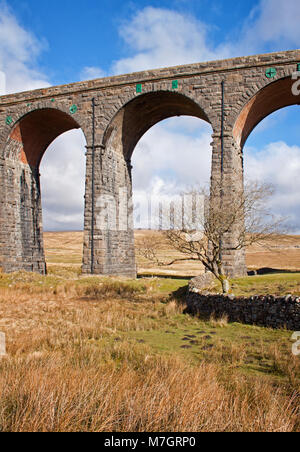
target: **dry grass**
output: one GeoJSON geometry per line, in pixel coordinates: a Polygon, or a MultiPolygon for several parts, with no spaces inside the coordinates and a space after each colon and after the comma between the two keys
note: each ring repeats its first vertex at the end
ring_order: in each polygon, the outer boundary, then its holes
{"type": "Polygon", "coordinates": [[[71,265],[80,266],[82,262],[83,240],[83,231],[73,231],[71,232],[45,232],[44,235],[45,252],[46,256],[47,264],[51,266],[53,264],[57,265],[62,264],[66,264],[71,265]]]}
{"type": "MultiPolygon", "coordinates": [[[[267,248],[255,245],[248,249],[246,255],[247,265],[249,269],[256,269],[266,267],[295,271],[300,270],[300,236],[282,236],[278,241],[268,243],[267,248]]],[[[64,264],[80,266],[82,258],[82,252],[83,232],[45,232],[45,246],[48,265],[59,265],[64,264]]],[[[141,274],[153,273],[158,275],[162,274],[173,275],[196,276],[203,270],[202,265],[196,262],[191,261],[185,262],[179,262],[168,268],[161,268],[153,266],[141,258],[138,258],[138,267],[141,274]]],[[[169,259],[171,261],[181,255],[166,245],[161,250],[159,257],[164,261],[169,259]]],[[[137,230],[134,235],[137,240],[145,236],[149,231],[137,230]]],[[[151,234],[156,234],[161,235],[160,232],[151,231],[151,234]]]]}
{"type": "Polygon", "coordinates": [[[246,257],[247,265],[249,269],[256,269],[265,267],[293,271],[300,271],[300,236],[294,236],[284,235],[274,242],[272,241],[266,244],[267,248],[262,247],[256,244],[251,247],[247,250],[246,257]]]}
{"type": "MultiPolygon", "coordinates": [[[[17,284],[2,285],[0,292],[0,329],[7,334],[8,356],[0,361],[0,431],[7,431],[253,431],[299,431],[299,369],[297,360],[288,370],[286,364],[292,362],[291,355],[265,343],[260,352],[264,359],[268,356],[274,363],[274,374],[281,375],[279,380],[240,372],[240,366],[248,354],[244,343],[234,343],[226,347],[220,338],[215,350],[193,361],[181,354],[157,352],[150,343],[138,340],[139,335],[162,334],[161,328],[200,328],[200,320],[181,315],[183,308],[173,300],[166,302],[165,296],[159,295],[152,284],[104,280],[72,281],[61,280],[55,287],[46,281],[42,286],[30,274],[31,282],[20,283],[21,276],[16,274],[17,284]]],[[[225,319],[219,325],[212,318],[207,327],[229,332],[230,328],[225,319]]]]}
{"type": "Polygon", "coordinates": [[[54,235],[45,238],[51,245],[47,252],[50,272],[47,277],[23,273],[0,275],[0,330],[6,333],[8,357],[0,359],[0,431],[146,431],[150,432],[179,431],[300,431],[299,399],[300,395],[300,359],[291,355],[290,332],[280,331],[229,323],[226,319],[206,321],[183,314],[184,306],[172,298],[172,292],[184,285],[186,281],[152,279],[133,281],[97,278],[83,278],[79,271],[82,233],[65,233],[54,235]]]}
{"type": "Polygon", "coordinates": [[[297,397],[286,399],[279,390],[271,391],[270,385],[256,380],[251,385],[231,375],[230,387],[222,382],[216,366],[203,364],[196,368],[187,367],[181,362],[175,359],[149,359],[140,351],[118,350],[120,346],[115,347],[115,355],[121,354],[123,361],[118,368],[110,363],[104,364],[99,361],[99,356],[91,347],[83,346],[75,353],[64,356],[61,352],[32,354],[17,361],[9,360],[1,365],[0,409],[0,423],[2,431],[103,431],[107,432],[182,431],[293,431],[297,423],[297,397]]]}

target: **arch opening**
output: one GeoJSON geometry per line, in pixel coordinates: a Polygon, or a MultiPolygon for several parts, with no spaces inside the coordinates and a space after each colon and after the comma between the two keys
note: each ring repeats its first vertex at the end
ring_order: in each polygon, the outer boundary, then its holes
{"type": "MultiPolygon", "coordinates": [[[[300,133],[299,129],[300,113],[300,108],[296,105],[285,107],[275,112],[262,120],[249,136],[245,144],[244,151],[244,170],[246,179],[250,180],[254,180],[272,185],[275,190],[274,194],[270,200],[269,205],[270,210],[275,216],[286,218],[285,231],[287,234],[296,235],[300,235],[300,184],[299,180],[300,160],[300,133]]],[[[300,254],[299,252],[298,264],[297,268],[300,268],[300,254]]],[[[297,254],[296,250],[291,250],[291,260],[293,253],[297,254]]],[[[278,260],[275,254],[274,261],[278,260]]]]}
{"type": "MultiPolygon", "coordinates": [[[[176,196],[188,191],[192,187],[208,185],[211,175],[211,162],[212,154],[211,139],[212,129],[210,125],[195,117],[187,116],[168,118],[158,123],[147,131],[139,141],[134,150],[132,157],[132,167],[133,199],[138,198],[140,203],[143,198],[146,211],[147,199],[152,197],[156,199],[159,195],[169,197],[176,196]]],[[[138,215],[135,215],[136,222],[135,227],[140,227],[138,223],[138,215]]],[[[149,224],[144,221],[144,225],[149,224]]]]}
{"type": "MultiPolygon", "coordinates": [[[[100,263],[98,273],[111,274],[120,274],[130,276],[136,276],[136,266],[134,232],[134,218],[138,214],[133,210],[132,197],[132,184],[134,174],[132,164],[137,165],[136,157],[139,153],[142,160],[146,153],[136,151],[139,147],[139,143],[146,142],[155,131],[164,129],[169,138],[173,136],[171,147],[173,147],[173,159],[177,161],[177,170],[180,172],[190,155],[183,145],[188,146],[193,140],[192,135],[196,135],[195,140],[200,147],[203,142],[195,131],[195,123],[193,123],[194,132],[184,141],[178,139],[179,127],[176,121],[179,116],[178,121],[196,121],[198,126],[204,121],[211,127],[208,116],[199,103],[180,93],[168,91],[161,91],[152,93],[145,93],[128,102],[115,116],[104,133],[103,146],[100,159],[101,165],[101,173],[105,184],[102,201],[98,203],[96,214],[99,226],[95,235],[102,238],[99,244],[99,252],[95,257],[95,261],[100,263]],[[114,209],[117,213],[117,228],[105,228],[101,226],[105,223],[105,217],[109,217],[110,211],[108,207],[104,205],[104,197],[111,197],[114,209]],[[166,125],[162,125],[164,121],[173,121],[173,130],[166,125]],[[127,200],[127,207],[123,205],[123,189],[125,189],[127,200]],[[127,227],[123,229],[125,216],[127,223],[127,227]],[[123,226],[118,229],[118,222],[123,226]]],[[[151,161],[155,159],[158,163],[165,158],[163,171],[171,172],[172,160],[167,164],[166,159],[167,154],[171,160],[172,152],[162,148],[162,136],[156,138],[156,156],[150,157],[151,161]]],[[[211,131],[205,130],[206,136],[205,144],[210,148],[211,138],[211,131]]],[[[146,160],[139,165],[145,167],[149,166],[146,160]]],[[[192,184],[191,180],[187,180],[186,186],[190,188],[192,184]]],[[[149,194],[149,187],[144,186],[144,192],[149,194]]],[[[176,174],[173,174],[174,184],[176,186],[176,174]]],[[[193,164],[197,167],[197,158],[195,158],[193,164]]],[[[209,168],[211,161],[211,150],[209,156],[209,168]]],[[[207,182],[210,178],[210,174],[207,174],[207,182]]]]}
{"type": "Polygon", "coordinates": [[[6,199],[6,209],[13,212],[14,216],[13,226],[9,232],[11,236],[10,243],[16,244],[15,249],[8,249],[7,253],[9,257],[5,270],[10,271],[21,269],[46,273],[43,230],[62,230],[78,229],[73,225],[70,229],[71,217],[75,217],[82,230],[83,221],[85,158],[85,138],[80,126],[72,116],[58,109],[46,108],[39,110],[35,110],[25,115],[16,123],[9,136],[5,147],[6,165],[15,176],[7,184],[9,195],[6,199]],[[43,220],[42,209],[42,193],[43,195],[43,207],[46,214],[46,224],[43,220]],[[82,152],[82,160],[75,159],[82,152]],[[79,192],[82,199],[75,199],[79,192]],[[40,181],[40,169],[43,175],[40,181]],[[10,258],[16,253],[15,259],[10,258]],[[48,157],[43,158],[46,152],[48,157]],[[82,171],[78,170],[80,164],[82,171]],[[80,214],[82,219],[78,221],[80,214]]]}
{"type": "Polygon", "coordinates": [[[38,168],[43,155],[50,144],[59,136],[65,132],[74,129],[79,129],[80,127],[73,117],[59,110],[55,109],[46,108],[39,110],[35,110],[21,118],[15,126],[9,137],[10,140],[18,143],[19,147],[19,157],[22,162],[30,165],[31,167],[38,168]]]}
{"type": "Polygon", "coordinates": [[[179,116],[191,116],[196,117],[210,123],[208,116],[200,105],[183,94],[167,91],[159,91],[152,93],[148,93],[141,95],[128,103],[119,111],[105,132],[103,141],[104,147],[115,135],[118,129],[118,139],[121,138],[124,158],[129,160],[137,144],[143,135],[152,127],[156,124],[168,118],[179,116]]]}
{"type": "Polygon", "coordinates": [[[287,77],[271,83],[261,90],[244,106],[235,123],[233,130],[233,135],[238,145],[240,145],[242,150],[250,134],[259,123],[265,118],[276,111],[288,106],[300,104],[300,95],[296,97],[293,93],[292,88],[294,81],[291,77],[287,77]]]}
{"type": "MultiPolygon", "coordinates": [[[[181,116],[163,120],[148,130],[139,141],[134,150],[132,158],[132,181],[133,191],[135,248],[143,243],[164,243],[163,230],[179,226],[184,220],[182,207],[184,202],[183,194],[187,195],[191,189],[201,188],[209,183],[211,175],[211,164],[212,154],[211,141],[212,127],[199,118],[188,116],[181,116]]],[[[136,253],[137,266],[139,274],[170,275],[180,274],[188,277],[197,275],[204,270],[200,262],[195,261],[177,262],[170,266],[161,267],[153,262],[147,261],[136,253]]],[[[167,262],[166,255],[177,257],[182,257],[179,253],[169,247],[167,242],[163,248],[154,250],[161,262],[167,262]]],[[[187,213],[189,222],[194,217],[195,221],[202,212],[194,211],[193,216],[187,213]]],[[[186,209],[192,208],[192,205],[186,205],[186,209]]],[[[188,196],[184,196],[187,203],[188,196]]]]}
{"type": "Polygon", "coordinates": [[[85,161],[86,141],[82,129],[73,129],[58,136],[50,145],[46,150],[42,158],[39,169],[41,185],[41,195],[43,215],[43,230],[46,232],[83,231],[84,211],[85,167],[85,161]]]}

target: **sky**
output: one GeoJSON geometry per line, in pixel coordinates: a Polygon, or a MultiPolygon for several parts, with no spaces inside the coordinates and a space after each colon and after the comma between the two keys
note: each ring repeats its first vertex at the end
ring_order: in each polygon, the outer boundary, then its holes
{"type": "MultiPolygon", "coordinates": [[[[61,1],[13,0],[6,2],[0,0],[0,70],[6,74],[6,89],[8,93],[136,71],[196,62],[300,48],[300,0],[148,0],[133,1],[119,0],[65,0],[61,1]]],[[[133,175],[134,193],[138,201],[146,192],[156,196],[162,193],[174,194],[188,186],[208,182],[210,177],[211,127],[197,118],[181,117],[164,121],[151,128],[138,143],[133,155],[133,175]]],[[[244,150],[246,178],[274,183],[276,190],[271,206],[275,214],[288,216],[292,232],[300,232],[300,118],[299,105],[275,112],[259,124],[249,137],[244,150]]],[[[85,168],[85,140],[81,131],[72,131],[57,138],[46,152],[41,165],[41,179],[44,225],[45,230],[64,230],[82,229],[85,168]]]]}

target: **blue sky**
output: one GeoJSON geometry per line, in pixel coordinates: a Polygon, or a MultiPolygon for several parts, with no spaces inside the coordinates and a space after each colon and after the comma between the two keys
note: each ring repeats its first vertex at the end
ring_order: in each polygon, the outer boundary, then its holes
{"type": "MultiPolygon", "coordinates": [[[[15,17],[21,27],[33,35],[40,47],[32,66],[36,66],[52,84],[70,83],[79,79],[84,67],[98,67],[107,75],[116,72],[115,63],[124,58],[136,55],[141,49],[140,35],[135,36],[133,42],[129,42],[124,35],[124,28],[133,23],[137,17],[148,9],[162,10],[166,13],[177,13],[199,27],[199,31],[205,36],[205,46],[213,56],[239,56],[244,49],[243,54],[260,53],[297,47],[297,35],[293,39],[282,29],[279,4],[294,5],[288,9],[295,22],[300,19],[297,2],[293,0],[218,0],[181,0],[165,1],[161,0],[151,1],[91,0],[84,1],[74,0],[52,1],[24,0],[11,0],[7,2],[1,1],[2,10],[8,9],[15,17]],[[276,16],[271,19],[271,23],[263,23],[264,15],[270,11],[276,16]],[[278,21],[280,26],[277,34],[267,32],[268,28],[278,27],[278,21]],[[237,45],[238,41],[245,44],[243,49],[237,45]],[[227,45],[230,49],[219,49],[227,45]],[[253,26],[253,36],[248,36],[251,32],[253,26]],[[255,30],[259,31],[255,40],[255,30]]],[[[171,39],[176,39],[176,29],[170,25],[168,31],[171,39]]],[[[200,48],[199,55],[207,53],[200,48]]],[[[187,41],[189,30],[185,29],[187,41]]],[[[289,20],[289,14],[285,14],[289,20]]]]}
{"type": "MultiPolygon", "coordinates": [[[[172,0],[127,1],[113,0],[63,1],[12,0],[6,2],[0,1],[0,69],[7,75],[7,93],[146,69],[252,54],[300,48],[300,0],[172,0]]],[[[209,181],[211,150],[211,128],[201,121],[193,118],[174,118],[161,123],[150,129],[140,141],[133,156],[133,178],[136,198],[141,199],[144,193],[173,193],[187,185],[209,181]],[[185,164],[181,165],[183,153],[185,164]]],[[[251,134],[245,148],[245,171],[248,178],[273,182],[278,192],[272,202],[273,212],[290,216],[295,231],[300,232],[300,120],[299,105],[275,113],[264,120],[251,134]]],[[[69,132],[55,141],[46,153],[41,165],[44,223],[45,229],[77,229],[82,228],[84,180],[84,138],[80,132],[69,132]]]]}
{"type": "Polygon", "coordinates": [[[47,73],[53,84],[69,83],[79,78],[82,69],[86,66],[99,66],[108,74],[111,69],[112,63],[135,52],[134,47],[129,50],[119,32],[123,24],[128,22],[146,7],[163,8],[178,12],[197,19],[206,24],[208,33],[208,41],[213,46],[218,45],[223,38],[231,40],[238,38],[245,19],[247,19],[258,2],[251,0],[234,1],[230,0],[222,1],[198,0],[150,1],[90,0],[85,1],[73,0],[30,1],[10,0],[9,6],[22,26],[33,33],[37,38],[43,42],[44,49],[38,60],[41,69],[47,73]]]}

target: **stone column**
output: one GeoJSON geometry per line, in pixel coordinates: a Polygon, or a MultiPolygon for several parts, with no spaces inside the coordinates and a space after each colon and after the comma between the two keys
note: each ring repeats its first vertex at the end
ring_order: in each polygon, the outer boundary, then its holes
{"type": "MultiPolygon", "coordinates": [[[[243,160],[241,151],[236,144],[232,134],[225,132],[224,137],[223,169],[221,161],[221,137],[218,133],[213,135],[212,167],[211,182],[212,188],[218,184],[222,184],[223,190],[223,195],[227,206],[235,203],[237,196],[240,196],[243,191],[243,160]]],[[[245,250],[232,250],[236,242],[236,238],[240,228],[242,228],[244,219],[242,217],[224,238],[222,256],[225,269],[229,277],[245,276],[247,272],[245,260],[245,250]]]]}
{"type": "Polygon", "coordinates": [[[91,146],[87,146],[87,159],[85,209],[85,223],[83,273],[92,273],[103,275],[116,275],[136,278],[136,272],[134,246],[134,236],[132,203],[131,169],[130,162],[126,162],[121,149],[115,146],[116,143],[112,140],[106,146],[96,145],[94,159],[94,197],[92,193],[93,151],[91,146]],[[94,219],[92,220],[92,204],[94,200],[94,219]],[[92,249],[94,249],[93,258],[94,263],[92,269],[92,249]],[[92,221],[94,225],[94,230],[92,238],[92,221]]]}
{"type": "Polygon", "coordinates": [[[1,211],[0,256],[2,270],[6,272],[10,272],[22,270],[38,272],[42,274],[46,274],[46,269],[42,235],[42,218],[40,185],[38,169],[32,168],[27,164],[20,162],[6,160],[0,165],[1,177],[1,198],[0,207],[1,211]]]}

